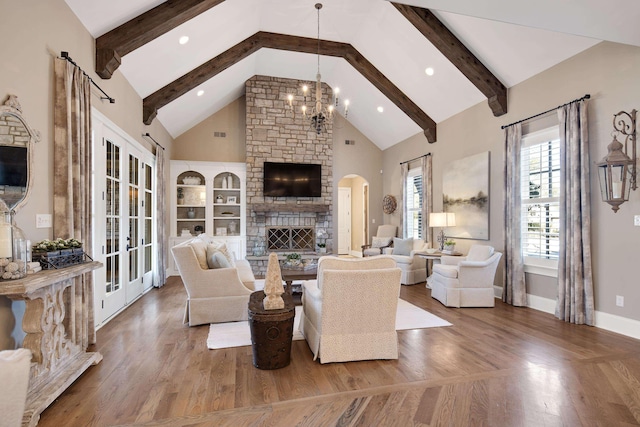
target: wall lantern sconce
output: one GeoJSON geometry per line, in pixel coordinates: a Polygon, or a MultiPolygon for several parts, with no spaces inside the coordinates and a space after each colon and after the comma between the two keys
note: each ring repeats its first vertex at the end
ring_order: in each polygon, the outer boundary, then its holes
{"type": "Polygon", "coordinates": [[[608,146],[608,154],[597,164],[602,200],[610,204],[614,212],[619,211],[619,205],[629,200],[630,189],[636,190],[637,186],[636,153],[636,109],[629,113],[622,111],[614,115],[613,123],[614,131],[613,141],[608,146]],[[617,135],[624,136],[623,142],[618,141],[617,135]],[[631,153],[629,157],[629,144],[631,153]]]}

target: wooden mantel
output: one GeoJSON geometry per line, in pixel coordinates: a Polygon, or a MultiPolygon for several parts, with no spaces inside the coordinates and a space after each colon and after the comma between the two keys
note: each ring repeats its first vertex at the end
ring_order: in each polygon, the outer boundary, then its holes
{"type": "Polygon", "coordinates": [[[89,367],[100,362],[103,358],[99,352],[86,352],[93,332],[93,303],[91,283],[84,276],[103,265],[99,262],[94,261],[59,269],[42,271],[21,279],[0,282],[0,294],[14,300],[25,300],[25,310],[22,327],[26,335],[23,342],[23,347],[29,349],[32,354],[28,393],[23,420],[23,426],[33,426],[37,424],[41,413],[89,367]]]}
{"type": "Polygon", "coordinates": [[[252,210],[257,213],[270,212],[294,212],[298,213],[303,212],[311,212],[324,213],[329,212],[329,205],[310,204],[306,204],[282,203],[278,204],[274,203],[265,204],[253,204],[251,207],[252,210]]]}

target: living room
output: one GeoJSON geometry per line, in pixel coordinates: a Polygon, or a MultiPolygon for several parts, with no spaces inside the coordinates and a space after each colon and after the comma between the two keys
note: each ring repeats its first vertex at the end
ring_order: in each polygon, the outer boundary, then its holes
{"type": "MultiPolygon", "coordinates": [[[[382,212],[382,198],[388,194],[399,196],[401,192],[401,163],[431,152],[433,162],[432,184],[434,211],[442,209],[443,175],[450,163],[479,153],[489,152],[489,238],[485,240],[457,239],[457,249],[465,254],[474,243],[490,245],[504,252],[504,135],[501,127],[590,94],[588,106],[591,185],[591,219],[592,257],[596,327],[638,339],[640,328],[640,291],[636,285],[640,267],[634,262],[640,235],[640,228],[634,227],[634,215],[640,214],[640,198],[635,191],[616,214],[600,199],[596,163],[605,156],[612,137],[612,117],[617,112],[639,109],[640,87],[637,82],[640,65],[640,48],[636,45],[603,41],[508,89],[508,113],[499,117],[494,116],[486,100],[437,123],[437,143],[429,144],[424,134],[420,132],[382,150],[348,121],[337,115],[333,132],[333,200],[337,200],[337,182],[346,175],[359,175],[369,183],[369,229],[372,236],[380,224],[400,225],[400,210],[390,215],[382,212]],[[616,305],[616,296],[624,296],[624,306],[616,305]],[[356,141],[354,145],[343,144],[345,140],[356,141]]],[[[121,73],[116,72],[110,80],[102,80],[93,72],[95,40],[63,0],[55,0],[36,5],[17,3],[5,6],[0,30],[6,43],[3,48],[5,59],[0,71],[3,98],[10,94],[17,95],[31,127],[40,131],[43,139],[34,146],[35,173],[29,201],[18,213],[16,220],[32,242],[56,237],[50,228],[36,228],[36,215],[53,212],[53,139],[53,59],[62,51],[69,51],[75,60],[107,92],[118,100],[114,105],[93,96],[93,107],[150,152],[155,152],[156,146],[142,135],[148,133],[164,147],[166,159],[223,162],[246,162],[245,113],[245,96],[232,100],[197,126],[174,139],[157,118],[149,125],[143,125],[143,100],[121,73]],[[220,130],[227,131],[228,138],[216,141],[216,149],[199,143],[202,134],[220,130]]],[[[18,347],[24,306],[3,296],[0,300],[0,350],[18,347]]],[[[547,313],[554,313],[557,290],[557,278],[526,273],[528,306],[547,313]]],[[[494,282],[498,289],[503,285],[502,264],[494,282]]],[[[337,207],[334,202],[332,216],[337,216],[337,207]]],[[[337,234],[335,221],[331,233],[337,234]]],[[[548,322],[545,327],[553,328],[554,323],[548,322]]]]}

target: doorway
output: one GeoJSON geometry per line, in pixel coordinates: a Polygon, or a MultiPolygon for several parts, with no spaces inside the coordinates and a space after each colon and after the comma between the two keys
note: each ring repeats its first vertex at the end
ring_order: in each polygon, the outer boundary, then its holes
{"type": "Polygon", "coordinates": [[[351,174],[342,178],[338,183],[339,196],[338,201],[338,232],[339,254],[348,254],[354,256],[362,256],[361,246],[369,242],[369,182],[359,175],[351,174]],[[342,194],[349,194],[348,200],[342,194]],[[345,224],[341,225],[341,221],[345,221],[345,224]]]}
{"type": "Polygon", "coordinates": [[[154,246],[155,178],[155,157],[94,110],[93,161],[94,180],[93,185],[94,245],[93,249],[94,259],[103,263],[104,268],[96,270],[94,284],[94,300],[96,325],[101,326],[139,297],[153,285],[154,246]]]}

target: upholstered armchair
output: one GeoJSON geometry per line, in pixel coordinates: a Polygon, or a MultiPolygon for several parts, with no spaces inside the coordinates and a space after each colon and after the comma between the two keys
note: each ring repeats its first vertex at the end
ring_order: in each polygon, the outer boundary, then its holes
{"type": "Polygon", "coordinates": [[[206,241],[200,237],[171,248],[178,269],[187,293],[184,322],[192,326],[203,324],[248,320],[248,305],[250,294],[255,290],[255,280],[249,264],[246,260],[233,260],[233,265],[228,261],[228,256],[220,255],[221,244],[211,241],[206,241]]]}
{"type": "Polygon", "coordinates": [[[431,293],[432,297],[438,300],[446,306],[453,307],[495,307],[495,297],[493,285],[497,266],[502,254],[494,251],[494,247],[483,245],[472,245],[466,257],[441,256],[441,264],[434,265],[432,277],[430,275],[431,293]]]}
{"type": "Polygon", "coordinates": [[[429,248],[430,244],[425,244],[424,240],[420,239],[405,239],[393,238],[393,247],[384,249],[384,253],[391,256],[396,261],[397,265],[402,271],[401,278],[401,284],[406,285],[411,285],[426,281],[426,260],[416,254],[429,248]]]}
{"type": "Polygon", "coordinates": [[[392,246],[394,237],[396,237],[397,231],[397,226],[391,225],[379,225],[376,236],[372,237],[372,241],[371,244],[362,245],[362,255],[363,257],[379,255],[384,253],[384,249],[392,246]]]}
{"type": "Polygon", "coordinates": [[[303,282],[304,291],[302,299],[303,307],[300,328],[314,356],[314,360],[319,358],[321,363],[398,358],[398,346],[395,325],[397,306],[400,288],[400,269],[395,266],[395,262],[391,257],[382,255],[368,258],[344,259],[333,257],[323,257],[318,260],[318,280],[303,282]]]}
{"type": "Polygon", "coordinates": [[[31,356],[31,351],[27,349],[21,348],[20,349],[0,351],[0,384],[2,384],[0,391],[0,426],[20,426],[22,423],[28,391],[30,374],[31,356]]]}

